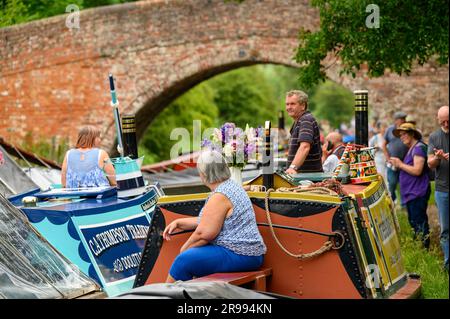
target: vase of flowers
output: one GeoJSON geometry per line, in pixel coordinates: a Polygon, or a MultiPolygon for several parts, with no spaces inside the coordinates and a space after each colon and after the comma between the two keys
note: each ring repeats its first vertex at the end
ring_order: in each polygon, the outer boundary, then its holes
{"type": "Polygon", "coordinates": [[[202,147],[216,150],[222,153],[229,166],[231,174],[231,179],[240,185],[242,184],[242,171],[246,164],[251,160],[256,160],[258,152],[258,145],[261,141],[262,133],[262,128],[255,129],[246,125],[245,131],[239,128],[233,123],[226,123],[218,129],[216,128],[210,138],[203,140],[202,147]]]}
{"type": "Polygon", "coordinates": [[[239,185],[242,185],[242,170],[241,168],[230,166],[232,167],[229,167],[231,175],[230,178],[239,185]]]}

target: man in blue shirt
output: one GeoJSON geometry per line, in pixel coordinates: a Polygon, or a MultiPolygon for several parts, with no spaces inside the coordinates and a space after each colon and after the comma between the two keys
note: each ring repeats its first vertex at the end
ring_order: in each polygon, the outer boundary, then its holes
{"type": "MultiPolygon", "coordinates": [[[[384,137],[384,142],[381,146],[385,155],[387,163],[388,161],[389,163],[390,157],[395,157],[403,160],[409,148],[398,138],[394,136],[393,131],[406,121],[407,114],[401,111],[399,111],[394,113],[394,124],[387,128],[384,137]]],[[[395,202],[397,197],[396,192],[396,188],[399,183],[399,171],[393,167],[388,165],[387,170],[387,174],[388,188],[393,201],[395,202]]]]}

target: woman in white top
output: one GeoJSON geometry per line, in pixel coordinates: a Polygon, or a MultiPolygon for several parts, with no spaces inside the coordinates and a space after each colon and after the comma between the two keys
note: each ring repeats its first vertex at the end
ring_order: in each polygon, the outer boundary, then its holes
{"type": "Polygon", "coordinates": [[[116,186],[115,171],[107,153],[99,148],[101,142],[99,129],[92,126],[86,126],[81,129],[78,135],[77,143],[74,149],[69,150],[66,154],[62,167],[61,178],[62,187],[73,188],[106,186],[111,185],[116,186]]]}
{"type": "Polygon", "coordinates": [[[375,163],[378,173],[383,177],[385,181],[387,181],[386,164],[386,159],[381,146],[384,141],[384,136],[387,125],[385,122],[378,121],[376,125],[377,131],[375,135],[370,139],[369,143],[369,147],[375,147],[375,153],[374,155],[375,159],[375,163]]]}

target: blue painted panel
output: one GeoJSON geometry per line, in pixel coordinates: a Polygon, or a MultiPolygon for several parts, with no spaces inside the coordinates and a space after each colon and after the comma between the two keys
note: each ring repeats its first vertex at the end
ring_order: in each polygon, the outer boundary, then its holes
{"type": "Polygon", "coordinates": [[[104,290],[107,294],[109,296],[113,297],[128,291],[132,289],[134,284],[135,276],[126,279],[122,281],[114,283],[115,284],[105,285],[104,290]]]}
{"type": "Polygon", "coordinates": [[[138,160],[129,158],[130,157],[124,157],[120,158],[112,158],[111,160],[113,164],[115,169],[116,175],[120,175],[124,174],[135,173],[135,172],[139,173],[141,172],[140,167],[139,163],[138,165],[138,160]]]}
{"type": "Polygon", "coordinates": [[[105,284],[121,280],[135,275],[137,271],[149,226],[149,222],[144,213],[119,221],[114,221],[107,224],[95,224],[79,226],[84,240],[87,244],[89,251],[92,255],[96,265],[99,269],[105,284]]]}
{"type": "Polygon", "coordinates": [[[58,225],[51,223],[48,219],[44,219],[44,220],[38,223],[34,223],[32,224],[35,229],[53,246],[63,255],[68,259],[74,264],[78,266],[82,272],[89,276],[88,269],[90,265],[90,262],[87,262],[81,258],[79,251],[79,246],[81,242],[72,238],[71,236],[68,236],[68,224],[58,225]]]}
{"type": "Polygon", "coordinates": [[[20,207],[40,233],[58,250],[84,273],[99,283],[104,289],[108,295],[116,295],[131,289],[137,272],[151,219],[157,200],[157,194],[153,188],[145,194],[128,200],[120,199],[115,196],[99,198],[87,198],[54,202],[49,206],[50,202],[43,201],[39,202],[38,207],[20,207]]]}

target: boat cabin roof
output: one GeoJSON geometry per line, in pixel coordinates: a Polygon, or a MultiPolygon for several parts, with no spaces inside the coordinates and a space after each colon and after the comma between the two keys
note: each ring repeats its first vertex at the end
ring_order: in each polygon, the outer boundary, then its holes
{"type": "Polygon", "coordinates": [[[94,187],[92,188],[68,189],[67,188],[55,189],[47,191],[41,191],[38,189],[9,198],[13,205],[23,210],[32,211],[35,215],[41,213],[46,215],[53,213],[59,216],[64,215],[69,216],[80,216],[95,213],[102,213],[114,210],[118,210],[133,206],[142,204],[143,196],[148,196],[148,192],[151,192],[150,197],[156,200],[157,192],[152,188],[145,194],[131,198],[117,198],[117,189],[114,187],[94,187]],[[27,206],[22,203],[22,199],[28,196],[35,196],[38,200],[35,206],[27,206]]]}

